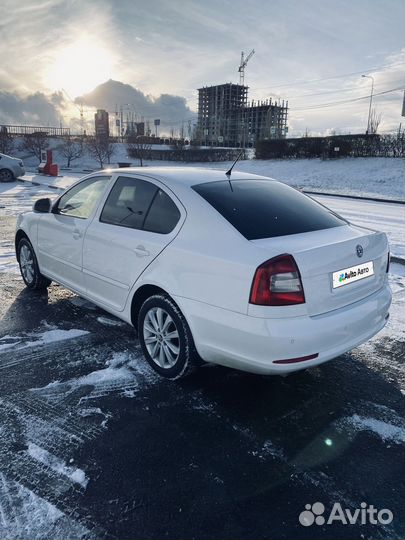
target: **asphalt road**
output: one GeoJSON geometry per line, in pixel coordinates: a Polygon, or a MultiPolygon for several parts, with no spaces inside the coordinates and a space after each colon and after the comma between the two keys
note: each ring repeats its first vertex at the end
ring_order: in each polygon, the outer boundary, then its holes
{"type": "MultiPolygon", "coordinates": [[[[212,539],[317,539],[404,538],[404,426],[404,341],[395,334],[384,333],[381,338],[321,366],[283,378],[254,376],[219,367],[204,367],[182,382],[162,382],[144,363],[132,329],[56,284],[45,295],[28,292],[17,274],[0,272],[0,538],[5,538],[212,539]],[[392,524],[345,524],[340,523],[302,526],[298,519],[305,506],[317,502],[324,503],[326,516],[335,502],[353,511],[363,503],[393,512],[392,524]]],[[[0,242],[11,242],[14,217],[0,218],[0,242]]],[[[395,304],[403,303],[405,289],[400,285],[396,292],[395,304]]]]}

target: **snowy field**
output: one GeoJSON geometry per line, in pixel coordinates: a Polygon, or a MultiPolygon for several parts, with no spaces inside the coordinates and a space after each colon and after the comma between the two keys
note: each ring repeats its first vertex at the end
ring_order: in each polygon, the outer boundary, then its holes
{"type": "MultiPolygon", "coordinates": [[[[350,194],[356,196],[363,196],[397,200],[404,200],[403,162],[399,159],[383,158],[357,158],[327,161],[317,160],[248,160],[237,163],[234,174],[240,171],[271,176],[297,187],[327,193],[350,194]]],[[[313,195],[318,200],[354,223],[386,232],[390,242],[392,254],[397,257],[405,258],[405,243],[403,231],[405,230],[405,205],[313,195]]],[[[16,215],[31,208],[35,199],[48,196],[54,197],[86,173],[77,168],[70,171],[61,171],[61,176],[57,178],[48,177],[28,171],[24,178],[27,182],[21,183],[0,184],[0,215],[16,215]],[[38,187],[28,182],[39,183],[38,187]]],[[[4,269],[13,266],[13,255],[8,246],[0,246],[0,264],[4,269]]],[[[212,164],[194,164],[206,168],[219,168],[226,170],[230,163],[212,164]]],[[[146,162],[146,166],[176,166],[172,162],[146,162]]]]}
{"type": "MultiPolygon", "coordinates": [[[[274,160],[261,160],[249,159],[238,163],[236,170],[244,171],[255,174],[269,176],[295,186],[322,192],[391,199],[404,201],[405,197],[403,160],[398,158],[345,158],[333,160],[309,159],[274,160]]],[[[170,161],[146,161],[145,166],[193,166],[215,168],[226,171],[233,162],[203,163],[178,163],[170,161]]],[[[132,162],[133,167],[139,165],[138,160],[128,157],[126,145],[122,143],[116,143],[112,166],[120,161],[132,162]]],[[[72,167],[79,170],[98,168],[98,163],[84,154],[81,158],[72,162],[72,167]]],[[[20,155],[28,168],[37,166],[36,158],[20,155]]],[[[65,164],[65,159],[54,148],[54,161],[62,168],[65,164]]],[[[254,157],[254,152],[250,151],[250,156],[254,157]]],[[[52,146],[57,143],[52,140],[52,146]]]]}

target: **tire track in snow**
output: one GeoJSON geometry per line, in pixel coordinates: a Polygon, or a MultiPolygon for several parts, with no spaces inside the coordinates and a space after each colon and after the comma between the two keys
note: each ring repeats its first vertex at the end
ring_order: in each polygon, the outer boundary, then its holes
{"type": "MultiPolygon", "coordinates": [[[[0,459],[0,470],[12,484],[14,504],[17,498],[14,486],[19,486],[38,501],[40,511],[46,512],[51,508],[62,515],[55,521],[69,531],[78,530],[77,536],[102,538],[105,534],[91,519],[92,511],[85,506],[84,497],[87,484],[91,479],[77,464],[71,465],[67,456],[87,442],[95,440],[104,433],[109,416],[98,409],[102,414],[91,414],[92,409],[85,406],[87,401],[115,393],[134,396],[138,390],[155,383],[157,378],[146,365],[139,363],[139,354],[135,352],[130,353],[112,352],[112,349],[122,350],[122,344],[115,343],[114,347],[107,347],[103,344],[96,350],[88,344],[85,349],[98,356],[106,355],[110,357],[101,367],[94,357],[90,363],[94,370],[63,382],[55,382],[41,387],[18,392],[14,391],[0,398],[0,406],[3,412],[0,422],[0,443],[3,449],[0,459]]],[[[4,366],[3,374],[15,375],[20,370],[22,362],[36,370],[48,362],[59,362],[52,344],[39,351],[22,351],[24,358],[15,364],[4,366]]],[[[16,517],[12,516],[10,508],[5,510],[0,490],[1,519],[18,535],[23,529],[17,518],[23,514],[24,507],[17,503],[16,517]]],[[[38,538],[45,538],[45,532],[54,526],[53,522],[47,524],[38,538]]],[[[74,340],[64,343],[67,351],[74,340]]],[[[83,354],[82,347],[78,355],[83,354]]],[[[66,360],[66,351],[62,355],[66,360]]]]}
{"type": "Polygon", "coordinates": [[[2,450],[0,457],[0,471],[8,478],[31,492],[56,508],[83,530],[88,531],[98,530],[97,525],[87,518],[90,514],[84,503],[83,498],[87,484],[84,474],[80,474],[80,468],[67,465],[65,456],[70,454],[85,441],[93,440],[104,431],[103,427],[95,426],[74,415],[72,409],[52,406],[32,396],[24,393],[12,395],[8,400],[0,399],[0,406],[3,412],[0,422],[0,439],[2,450]]]}

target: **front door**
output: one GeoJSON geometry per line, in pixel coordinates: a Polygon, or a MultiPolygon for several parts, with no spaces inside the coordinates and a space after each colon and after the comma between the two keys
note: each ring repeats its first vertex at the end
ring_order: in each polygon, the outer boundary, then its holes
{"type": "Polygon", "coordinates": [[[88,178],[74,186],[61,197],[51,213],[42,215],[38,223],[38,230],[37,255],[40,268],[46,275],[79,292],[85,291],[82,269],[82,263],[83,241],[86,230],[110,178],[106,176],[88,178]]]}

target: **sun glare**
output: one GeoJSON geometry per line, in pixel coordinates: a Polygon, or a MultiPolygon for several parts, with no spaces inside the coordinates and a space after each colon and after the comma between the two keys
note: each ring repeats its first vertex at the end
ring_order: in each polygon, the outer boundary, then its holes
{"type": "Polygon", "coordinates": [[[111,78],[111,72],[113,65],[113,58],[111,53],[105,47],[90,39],[80,39],[67,46],[56,51],[53,57],[52,62],[46,71],[44,77],[44,82],[50,89],[55,90],[65,89],[72,98],[79,96],[93,90],[95,86],[111,78]]]}

